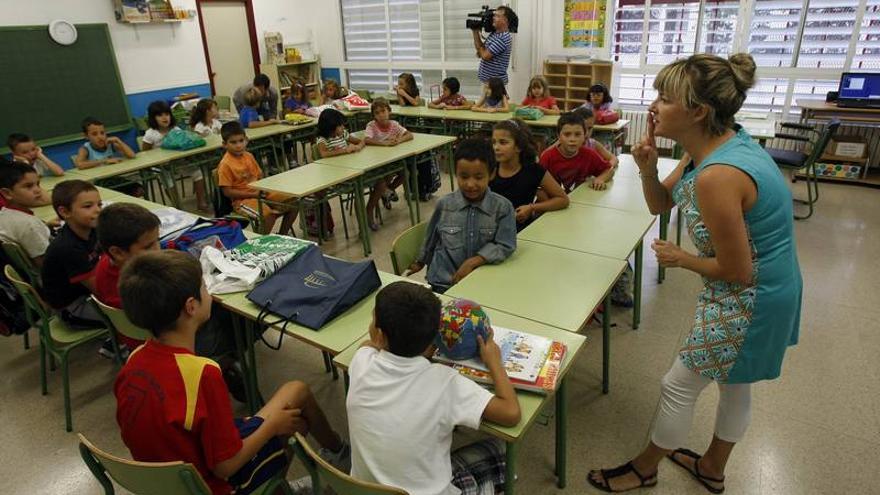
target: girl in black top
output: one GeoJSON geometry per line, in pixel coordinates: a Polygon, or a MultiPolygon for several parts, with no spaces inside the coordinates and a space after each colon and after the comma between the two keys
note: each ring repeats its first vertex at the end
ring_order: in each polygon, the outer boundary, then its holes
{"type": "Polygon", "coordinates": [[[492,136],[493,149],[498,165],[496,175],[490,183],[490,189],[510,200],[515,209],[518,231],[527,226],[532,219],[544,212],[567,208],[569,200],[563,189],[548,172],[537,163],[537,155],[529,128],[521,119],[511,119],[494,125],[492,136]],[[538,190],[542,191],[541,198],[535,203],[538,190]]]}

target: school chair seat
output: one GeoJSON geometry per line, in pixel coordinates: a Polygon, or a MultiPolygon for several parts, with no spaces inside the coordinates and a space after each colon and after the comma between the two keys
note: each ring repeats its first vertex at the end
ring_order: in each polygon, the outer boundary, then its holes
{"type": "MultiPolygon", "coordinates": [[[[102,486],[106,495],[115,495],[114,482],[135,495],[210,495],[211,491],[197,469],[191,464],[180,461],[168,462],[139,462],[114,456],[99,449],[81,434],[78,434],[80,455],[88,468],[102,486]]],[[[268,481],[251,493],[258,495],[271,495],[279,492],[292,495],[291,489],[283,476],[268,481]]]]}
{"type": "Polygon", "coordinates": [[[394,487],[358,480],[339,470],[318,455],[301,434],[297,432],[290,442],[295,454],[303,463],[311,476],[314,495],[322,495],[321,483],[325,482],[336,494],[357,495],[407,495],[407,491],[394,487]]]}
{"type": "Polygon", "coordinates": [[[27,283],[11,265],[7,265],[4,273],[24,300],[28,323],[39,331],[41,376],[42,395],[47,395],[46,357],[47,353],[52,362],[57,359],[61,364],[66,427],[66,431],[72,431],[72,418],[69,385],[69,355],[71,351],[84,344],[106,338],[109,332],[107,328],[101,328],[82,330],[72,330],[58,317],[52,312],[31,284],[27,283]]]}
{"type": "Polygon", "coordinates": [[[392,243],[392,249],[390,255],[394,273],[399,276],[415,261],[420,253],[426,234],[427,222],[422,222],[405,230],[396,237],[392,243]]]}
{"type": "Polygon", "coordinates": [[[150,332],[133,324],[126,315],[124,310],[107,305],[102,302],[96,297],[92,296],[91,299],[98,308],[103,321],[107,327],[111,330],[110,334],[115,352],[115,358],[118,364],[122,365],[124,360],[122,354],[119,350],[119,343],[117,337],[117,333],[131,339],[143,341],[151,340],[153,337],[150,332]]]}
{"type": "Polygon", "coordinates": [[[794,173],[803,173],[806,179],[807,200],[795,199],[797,203],[807,205],[807,215],[794,214],[794,218],[799,220],[808,218],[814,213],[814,206],[819,198],[819,182],[815,164],[820,161],[825,149],[840,126],[840,120],[835,118],[830,121],[821,133],[812,125],[788,122],[780,124],[781,129],[792,131],[778,133],[774,136],[778,139],[797,142],[800,149],[793,150],[774,148],[765,148],[767,152],[774,160],[779,168],[788,171],[794,178],[794,173]]]}

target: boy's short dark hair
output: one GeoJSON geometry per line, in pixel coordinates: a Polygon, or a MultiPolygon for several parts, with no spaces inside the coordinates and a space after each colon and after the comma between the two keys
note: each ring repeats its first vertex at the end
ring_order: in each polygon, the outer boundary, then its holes
{"type": "Polygon", "coordinates": [[[477,160],[485,163],[490,174],[494,172],[497,165],[495,161],[494,154],[491,143],[486,138],[469,138],[459,142],[455,148],[454,153],[454,166],[457,166],[458,161],[463,159],[468,160],[477,160]]]}
{"type": "Polygon", "coordinates": [[[375,115],[376,111],[381,108],[386,108],[390,113],[391,107],[389,103],[385,98],[379,97],[374,100],[371,104],[371,115],[375,115]]]}
{"type": "Polygon", "coordinates": [[[8,136],[7,141],[7,146],[14,154],[16,146],[20,144],[33,141],[28,135],[21,133],[13,133],[8,136]]]}
{"type": "Polygon", "coordinates": [[[567,113],[562,113],[559,117],[557,125],[557,132],[560,133],[565,125],[577,125],[583,127],[586,131],[584,118],[576,112],[565,112],[567,113]]]}
{"type": "Polygon", "coordinates": [[[571,113],[573,113],[581,117],[581,119],[585,121],[589,119],[594,117],[593,110],[588,106],[581,106],[577,108],[571,113]]]}
{"type": "Polygon", "coordinates": [[[267,89],[270,87],[271,82],[269,77],[265,74],[261,73],[254,77],[252,84],[254,86],[258,86],[263,87],[267,89]]]}
{"type": "Polygon", "coordinates": [[[447,87],[452,94],[457,94],[460,90],[460,81],[455,77],[447,77],[442,81],[442,85],[447,87]]]}
{"type": "Polygon", "coordinates": [[[134,257],[122,270],[119,281],[119,290],[125,314],[134,325],[148,330],[157,337],[173,328],[189,297],[201,301],[202,271],[198,260],[186,253],[174,250],[147,251],[134,257]]]}
{"type": "Polygon", "coordinates": [[[246,135],[245,131],[240,122],[238,121],[232,121],[224,123],[221,127],[221,132],[220,132],[222,140],[225,143],[234,136],[239,135],[246,135]]]}
{"type": "Polygon", "coordinates": [[[402,357],[413,357],[422,354],[433,341],[439,330],[441,311],[441,303],[431,290],[419,284],[403,281],[399,281],[390,284],[379,291],[376,296],[374,313],[377,327],[382,331],[386,338],[389,352],[402,357]]]}
{"type": "Polygon", "coordinates": [[[102,209],[98,219],[97,232],[98,240],[102,250],[106,252],[113,246],[123,249],[127,251],[143,234],[159,227],[161,222],[156,215],[142,206],[132,203],[114,203],[102,209]]]}
{"type": "Polygon", "coordinates": [[[54,211],[59,214],[59,207],[64,207],[69,210],[79,194],[86,192],[97,191],[97,189],[93,184],[83,180],[66,180],[57,184],[52,191],[52,203],[54,211]]]}
{"type": "Polygon", "coordinates": [[[81,123],[82,132],[87,133],[88,131],[88,127],[92,125],[98,125],[103,127],[104,123],[96,118],[91,116],[88,116],[83,119],[81,123]]]}
{"type": "Polygon", "coordinates": [[[36,170],[31,165],[20,162],[9,161],[5,156],[0,159],[0,188],[9,189],[13,189],[19,182],[23,180],[24,176],[30,173],[37,174],[36,170]]]}

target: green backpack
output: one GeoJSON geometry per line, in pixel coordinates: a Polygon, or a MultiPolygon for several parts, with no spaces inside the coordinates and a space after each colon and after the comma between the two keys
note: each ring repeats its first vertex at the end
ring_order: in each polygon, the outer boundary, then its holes
{"type": "Polygon", "coordinates": [[[545,115],[542,111],[536,108],[530,107],[520,107],[515,110],[514,115],[516,117],[525,120],[537,120],[541,119],[545,115]]]}

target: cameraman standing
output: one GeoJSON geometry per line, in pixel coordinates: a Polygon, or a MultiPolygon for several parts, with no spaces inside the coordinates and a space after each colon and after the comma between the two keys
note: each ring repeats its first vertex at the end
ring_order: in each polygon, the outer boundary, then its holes
{"type": "Polygon", "coordinates": [[[490,33],[485,41],[480,37],[480,28],[472,29],[475,49],[480,60],[478,72],[478,77],[485,87],[488,80],[493,77],[501,78],[506,85],[508,81],[507,71],[510,59],[512,47],[512,40],[511,31],[516,32],[518,24],[518,18],[514,11],[508,6],[500,6],[494,10],[493,25],[495,31],[490,33]]]}

